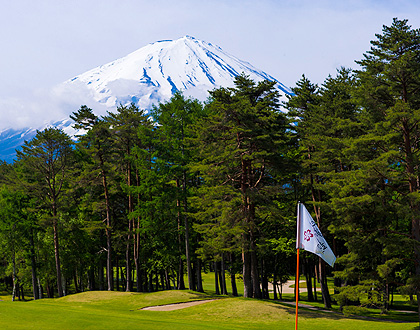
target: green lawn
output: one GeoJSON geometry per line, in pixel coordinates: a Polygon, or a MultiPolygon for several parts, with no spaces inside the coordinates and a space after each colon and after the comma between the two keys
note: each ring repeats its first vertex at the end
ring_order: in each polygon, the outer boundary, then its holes
{"type": "MultiPolygon", "coordinates": [[[[22,302],[12,302],[10,295],[0,295],[0,329],[175,329],[294,329],[295,311],[294,307],[278,302],[229,297],[214,296],[214,273],[203,274],[203,283],[206,294],[174,290],[149,293],[101,292],[86,292],[57,299],[46,299],[22,302]],[[219,299],[206,304],[169,312],[145,311],[139,309],[143,307],[206,299],[219,299]]],[[[392,311],[387,315],[380,315],[380,311],[372,309],[365,311],[361,317],[346,317],[338,312],[338,306],[333,306],[334,313],[311,311],[303,308],[299,309],[299,330],[334,329],[402,329],[418,329],[417,314],[409,314],[392,311]],[[389,320],[380,320],[385,317],[389,320]]],[[[415,310],[403,296],[395,296],[395,303],[400,309],[415,310]]],[[[238,293],[243,294],[243,281],[237,279],[238,293]]],[[[301,290],[301,303],[306,303],[306,290],[301,290]]],[[[283,294],[283,299],[294,301],[293,294],[283,294]]],[[[319,294],[319,302],[309,304],[319,307],[323,307],[321,295],[319,294]]],[[[230,281],[227,277],[228,292],[231,293],[230,281]]]]}
{"type": "MultiPolygon", "coordinates": [[[[87,292],[56,299],[46,299],[24,302],[11,302],[9,297],[2,297],[0,303],[0,329],[175,329],[294,329],[294,308],[270,301],[263,301],[241,298],[224,298],[204,304],[180,310],[167,312],[147,311],[140,310],[142,307],[187,301],[204,299],[215,296],[194,293],[186,291],[165,291],[153,293],[97,292],[87,292]]],[[[418,324],[413,322],[398,323],[394,322],[347,318],[339,314],[318,312],[300,309],[299,330],[354,329],[384,330],[389,329],[407,329],[414,330],[418,324]]]]}

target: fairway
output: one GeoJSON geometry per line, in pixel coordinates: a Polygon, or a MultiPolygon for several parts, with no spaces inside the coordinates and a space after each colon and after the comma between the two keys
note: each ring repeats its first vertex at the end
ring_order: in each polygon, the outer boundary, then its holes
{"type": "MultiPolygon", "coordinates": [[[[150,293],[105,292],[88,292],[72,295],[57,299],[46,299],[24,302],[12,302],[4,297],[0,304],[0,329],[184,329],[294,329],[294,308],[277,302],[240,298],[223,298],[184,291],[166,291],[150,293]],[[216,298],[221,298],[207,303],[178,310],[164,312],[140,310],[144,307],[216,298]]],[[[406,329],[415,330],[418,324],[413,322],[402,323],[351,318],[347,318],[337,313],[326,313],[301,309],[299,316],[299,329],[321,330],[330,329],[386,329],[406,329]]]]}

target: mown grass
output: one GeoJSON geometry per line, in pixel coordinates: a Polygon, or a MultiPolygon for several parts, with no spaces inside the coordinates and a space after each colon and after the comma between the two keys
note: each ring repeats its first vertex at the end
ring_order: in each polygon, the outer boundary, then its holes
{"type": "MultiPolygon", "coordinates": [[[[223,298],[204,304],[179,310],[167,312],[147,311],[140,309],[147,306],[215,298],[212,294],[202,294],[186,291],[178,291],[174,290],[150,293],[100,292],[88,292],[72,295],[57,299],[46,299],[24,302],[13,302],[9,299],[0,301],[0,329],[175,329],[290,329],[294,328],[294,308],[277,302],[240,298],[223,298]]],[[[400,323],[385,321],[376,321],[346,317],[337,313],[326,313],[301,309],[299,315],[299,329],[321,330],[332,329],[368,329],[373,330],[402,329],[416,329],[417,323],[406,322],[400,323]]]]}
{"type": "MultiPolygon", "coordinates": [[[[186,291],[169,290],[152,293],[135,293],[94,291],[71,295],[61,298],[22,302],[11,302],[11,296],[6,293],[0,295],[0,329],[169,329],[294,329],[294,307],[278,302],[239,298],[216,296],[214,290],[214,273],[203,274],[204,294],[186,291]],[[219,299],[209,303],[180,310],[168,312],[146,311],[140,309],[144,307],[207,299],[219,299]]],[[[334,314],[299,308],[299,329],[372,329],[417,329],[418,315],[393,311],[381,316],[379,309],[365,309],[356,316],[347,317],[340,313],[337,305],[333,305],[334,314]]],[[[406,298],[396,295],[394,299],[398,309],[415,310],[406,298]]],[[[301,290],[301,303],[323,308],[321,294],[318,295],[318,302],[308,303],[306,290],[301,290]]],[[[243,282],[238,278],[237,283],[239,295],[243,294],[243,282]]],[[[294,301],[293,294],[283,294],[283,300],[294,301]]],[[[231,293],[230,280],[227,279],[228,292],[231,293]]]]}
{"type": "MultiPolygon", "coordinates": [[[[394,294],[392,306],[387,313],[383,314],[380,308],[366,308],[368,307],[359,308],[350,306],[345,312],[345,314],[372,318],[376,318],[380,320],[398,320],[406,322],[418,322],[417,306],[417,302],[410,302],[409,297],[399,294],[394,294]]],[[[324,308],[324,304],[322,298],[321,289],[318,284],[317,291],[317,302],[309,302],[308,299],[306,282],[304,282],[304,277],[300,277],[300,282],[299,286],[300,290],[300,303],[319,308],[324,308]]],[[[332,311],[339,313],[341,313],[339,306],[334,302],[334,282],[333,278],[329,278],[328,281],[329,288],[332,299],[332,311]]],[[[295,301],[294,294],[289,294],[287,293],[282,295],[282,299],[286,301],[295,301]]],[[[294,288],[294,283],[289,287],[294,288]]],[[[291,281],[296,278],[291,277],[291,281]]]]}

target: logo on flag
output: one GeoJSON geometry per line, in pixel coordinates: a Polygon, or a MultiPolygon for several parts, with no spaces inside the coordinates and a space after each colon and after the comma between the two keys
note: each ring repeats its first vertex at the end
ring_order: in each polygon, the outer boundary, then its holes
{"type": "Polygon", "coordinates": [[[333,266],[335,262],[336,258],[328,244],[325,240],[316,223],[312,218],[310,214],[302,203],[298,203],[297,235],[296,248],[302,249],[314,253],[320,257],[331,266],[333,266]]]}
{"type": "Polygon", "coordinates": [[[309,242],[311,238],[312,237],[314,236],[309,229],[308,230],[304,232],[304,240],[308,241],[309,242]]]}

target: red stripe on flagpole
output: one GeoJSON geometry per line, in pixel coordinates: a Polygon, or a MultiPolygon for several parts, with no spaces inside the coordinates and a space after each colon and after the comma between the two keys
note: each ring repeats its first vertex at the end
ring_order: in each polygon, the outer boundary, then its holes
{"type": "Polygon", "coordinates": [[[296,291],[295,296],[296,294],[296,304],[295,321],[295,330],[299,329],[298,328],[298,309],[299,291],[299,251],[300,249],[298,247],[297,252],[297,261],[296,280],[296,286],[295,284],[296,291]]]}

